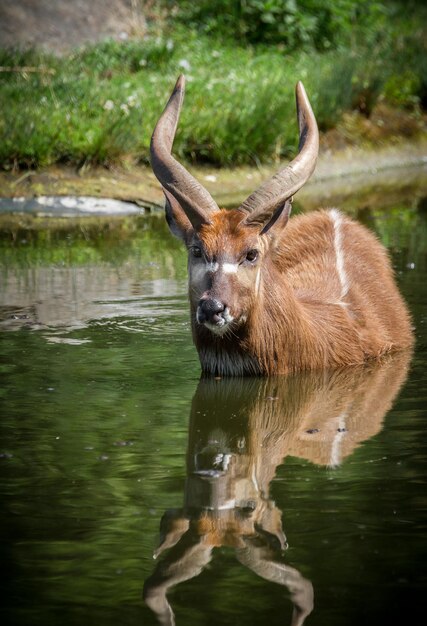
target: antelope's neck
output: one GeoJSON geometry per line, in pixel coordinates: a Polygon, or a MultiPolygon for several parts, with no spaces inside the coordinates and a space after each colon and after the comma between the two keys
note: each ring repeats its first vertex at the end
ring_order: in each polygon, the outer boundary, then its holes
{"type": "Polygon", "coordinates": [[[247,344],[251,352],[255,354],[262,373],[270,375],[279,374],[285,374],[306,368],[306,363],[309,355],[313,353],[314,339],[309,320],[304,306],[296,298],[292,288],[286,286],[283,281],[276,281],[273,276],[267,275],[257,303],[249,320],[247,344]]]}
{"type": "Polygon", "coordinates": [[[246,320],[241,326],[236,327],[230,335],[219,337],[204,327],[195,323],[193,314],[193,338],[198,351],[202,369],[206,373],[221,376],[252,376],[282,374],[306,368],[305,362],[313,352],[313,334],[304,307],[296,298],[291,288],[284,288],[283,281],[275,281],[275,269],[263,273],[262,286],[246,320]],[[289,345],[294,348],[289,351],[289,345]]]}
{"type": "Polygon", "coordinates": [[[210,331],[193,323],[193,334],[194,342],[197,348],[202,369],[204,373],[220,376],[258,376],[265,373],[262,369],[261,364],[255,353],[249,349],[247,338],[247,328],[236,330],[231,337],[219,337],[215,335],[210,331]]]}

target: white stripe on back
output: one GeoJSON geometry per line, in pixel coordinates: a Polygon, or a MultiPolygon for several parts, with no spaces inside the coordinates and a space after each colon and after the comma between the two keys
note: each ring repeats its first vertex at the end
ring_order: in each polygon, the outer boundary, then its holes
{"type": "Polygon", "coordinates": [[[337,423],[337,431],[332,441],[329,465],[331,468],[338,467],[341,461],[342,454],[341,450],[341,446],[342,440],[346,433],[345,422],[346,412],[338,416],[337,423]]]}
{"type": "Polygon", "coordinates": [[[334,246],[336,257],[336,267],[340,282],[341,288],[340,298],[342,299],[347,295],[349,288],[348,280],[344,265],[344,253],[342,245],[342,215],[337,209],[331,209],[329,213],[332,219],[334,230],[334,246]]]}

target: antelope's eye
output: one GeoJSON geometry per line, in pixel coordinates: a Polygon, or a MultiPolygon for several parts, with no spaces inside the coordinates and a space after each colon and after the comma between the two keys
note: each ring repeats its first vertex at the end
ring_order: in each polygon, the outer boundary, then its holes
{"type": "Polygon", "coordinates": [[[202,256],[202,251],[200,247],[194,246],[191,249],[192,255],[197,258],[203,257],[202,256]]]}
{"type": "Polygon", "coordinates": [[[258,256],[258,251],[254,249],[249,251],[248,251],[246,255],[246,260],[250,262],[254,262],[257,260],[258,256]]]}

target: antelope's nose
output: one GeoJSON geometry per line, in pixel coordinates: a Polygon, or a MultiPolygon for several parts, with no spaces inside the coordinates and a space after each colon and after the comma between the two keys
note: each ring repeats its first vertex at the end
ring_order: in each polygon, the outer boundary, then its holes
{"type": "Polygon", "coordinates": [[[199,301],[198,316],[198,321],[201,323],[209,322],[215,324],[216,324],[222,320],[221,314],[225,309],[225,305],[217,299],[202,299],[199,301]]]}

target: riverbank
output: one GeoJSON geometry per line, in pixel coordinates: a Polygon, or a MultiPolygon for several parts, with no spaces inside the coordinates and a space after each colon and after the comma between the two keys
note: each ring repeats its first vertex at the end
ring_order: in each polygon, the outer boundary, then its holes
{"type": "MultiPolygon", "coordinates": [[[[315,203],[328,198],[335,198],[358,185],[358,195],[364,189],[394,188],[412,184],[416,178],[420,186],[427,185],[425,170],[427,166],[427,136],[414,141],[400,141],[395,144],[373,149],[350,147],[334,152],[327,150],[320,153],[315,173],[307,184],[298,194],[297,199],[314,208],[315,203]],[[398,176],[398,170],[405,170],[405,176],[398,176]]],[[[95,167],[84,169],[55,165],[49,167],[17,173],[0,171],[0,199],[34,198],[48,196],[88,196],[96,198],[108,198],[133,203],[145,210],[153,210],[163,207],[163,194],[157,180],[149,167],[111,168],[95,167]]],[[[244,166],[233,168],[189,167],[190,172],[209,190],[220,206],[229,207],[238,205],[259,185],[275,173],[285,163],[255,167],[244,166]]],[[[17,202],[10,201],[10,208],[3,202],[3,212],[16,212],[17,202]]]]}
{"type": "Polygon", "coordinates": [[[285,44],[253,44],[200,34],[197,29],[169,23],[157,32],[155,26],[143,37],[121,42],[108,40],[68,52],[61,57],[39,49],[0,49],[0,169],[26,171],[60,164],[78,168],[102,166],[109,168],[129,168],[149,162],[149,145],[152,131],[179,74],[184,73],[187,80],[185,101],[174,146],[174,153],[187,163],[217,167],[229,167],[278,162],[295,153],[298,141],[295,110],[295,84],[302,79],[307,90],[322,136],[338,132],[348,143],[384,145],[394,138],[416,138],[425,131],[424,33],[421,27],[422,21],[412,14],[410,20],[391,20],[387,27],[378,22],[375,37],[359,31],[345,44],[332,43],[324,49],[313,47],[288,49],[285,44]]]}

